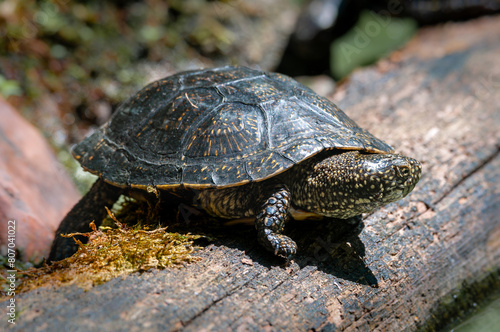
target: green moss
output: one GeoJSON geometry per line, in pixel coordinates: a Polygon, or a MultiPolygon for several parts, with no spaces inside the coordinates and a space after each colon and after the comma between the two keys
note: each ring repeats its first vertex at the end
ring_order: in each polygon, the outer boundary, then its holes
{"type": "MultiPolygon", "coordinates": [[[[124,219],[120,222],[110,210],[102,225],[98,230],[91,222],[92,231],[88,233],[74,233],[66,236],[84,235],[90,239],[86,245],[79,242],[79,249],[73,256],[57,262],[37,268],[29,268],[25,270],[19,270],[17,279],[20,283],[16,289],[17,293],[25,292],[41,286],[74,284],[86,289],[98,284],[106,282],[114,278],[136,272],[141,272],[153,269],[180,268],[201,259],[193,254],[201,247],[194,246],[194,241],[203,236],[197,235],[168,232],[166,227],[158,227],[158,218],[155,207],[151,208],[146,202],[137,202],[131,199],[125,199],[118,206],[119,210],[118,215],[124,219]]],[[[7,280],[2,271],[1,285],[6,284],[7,280]]]]}
{"type": "Polygon", "coordinates": [[[491,301],[493,296],[497,296],[500,289],[500,270],[494,270],[485,276],[482,280],[470,283],[464,281],[457,291],[450,294],[440,300],[432,314],[430,319],[427,320],[425,324],[419,328],[419,331],[434,331],[449,330],[450,327],[459,323],[466,317],[473,313],[485,304],[491,301]]]}

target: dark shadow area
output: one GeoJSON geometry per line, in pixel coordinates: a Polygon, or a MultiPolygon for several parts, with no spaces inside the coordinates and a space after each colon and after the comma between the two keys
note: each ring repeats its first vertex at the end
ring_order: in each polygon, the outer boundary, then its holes
{"type": "MultiPolygon", "coordinates": [[[[377,286],[378,280],[364,262],[365,248],[359,236],[364,227],[361,217],[356,217],[347,220],[328,218],[321,220],[304,220],[300,221],[292,220],[287,223],[284,233],[297,242],[298,252],[292,259],[302,268],[309,265],[315,266],[320,270],[331,275],[365,285],[377,286]]],[[[285,258],[276,256],[266,250],[257,243],[257,234],[252,221],[227,225],[228,221],[215,218],[184,203],[181,198],[177,199],[170,197],[168,204],[163,204],[161,210],[161,220],[169,226],[168,231],[173,232],[197,234],[204,236],[195,243],[203,247],[212,244],[218,246],[224,246],[242,251],[251,259],[266,267],[280,266],[284,267],[288,265],[285,258]]]]}
{"type": "Polygon", "coordinates": [[[365,247],[359,236],[365,226],[360,216],[345,220],[341,219],[327,218],[321,220],[293,221],[289,223],[288,227],[289,235],[296,240],[300,249],[295,259],[299,266],[304,267],[308,265],[314,265],[320,270],[331,275],[365,285],[376,286],[378,281],[372,272],[366,265],[363,259],[365,255],[365,247]]]}
{"type": "MultiPolygon", "coordinates": [[[[210,245],[221,246],[242,251],[252,260],[268,268],[275,266],[288,267],[289,263],[285,258],[276,256],[258,244],[256,230],[253,224],[253,217],[244,222],[235,222],[212,217],[206,213],[186,203],[195,201],[193,192],[187,191],[172,193],[168,192],[152,193],[133,190],[128,192],[136,199],[125,198],[121,206],[114,214],[118,221],[131,227],[139,227],[143,229],[149,229],[167,226],[167,232],[198,235],[202,236],[194,244],[201,247],[206,247],[210,245]],[[158,193],[160,200],[155,199],[158,193]]],[[[290,258],[302,268],[311,265],[328,274],[358,283],[372,286],[376,285],[378,281],[364,262],[365,248],[359,237],[364,226],[361,217],[344,220],[340,219],[326,218],[322,220],[290,220],[285,227],[284,234],[291,237],[298,244],[298,253],[290,258]]],[[[108,216],[103,221],[104,226],[115,227],[113,219],[108,216]]],[[[67,241],[73,241],[70,237],[67,241]]],[[[84,237],[83,242],[88,240],[84,237]]]]}

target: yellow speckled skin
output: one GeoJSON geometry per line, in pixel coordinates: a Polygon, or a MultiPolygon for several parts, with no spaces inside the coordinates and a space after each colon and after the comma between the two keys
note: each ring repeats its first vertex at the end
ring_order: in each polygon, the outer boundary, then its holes
{"type": "Polygon", "coordinates": [[[292,207],[327,217],[346,219],[365,213],[371,212],[383,205],[399,200],[411,192],[420,178],[421,166],[419,162],[411,158],[396,154],[362,154],[357,151],[350,151],[337,154],[329,154],[316,156],[267,181],[254,183],[229,188],[201,190],[196,198],[201,208],[215,216],[232,219],[256,216],[255,224],[257,229],[259,242],[265,247],[276,254],[287,257],[295,253],[297,248],[293,240],[281,234],[284,228],[285,223],[290,216],[289,212],[292,207]]]}

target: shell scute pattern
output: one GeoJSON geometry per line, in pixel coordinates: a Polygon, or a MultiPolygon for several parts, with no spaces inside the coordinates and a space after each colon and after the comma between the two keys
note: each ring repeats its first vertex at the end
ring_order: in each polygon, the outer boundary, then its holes
{"type": "Polygon", "coordinates": [[[195,90],[181,91],[169,104],[165,105],[164,110],[154,113],[147,122],[141,125],[140,131],[141,135],[131,135],[131,144],[142,148],[136,152],[140,158],[148,160],[154,160],[163,156],[175,157],[178,153],[179,147],[178,143],[185,140],[187,136],[191,136],[196,124],[201,122],[207,115],[205,110],[217,107],[221,102],[222,98],[218,95],[213,93],[211,89],[200,88],[195,90]]]}
{"type": "Polygon", "coordinates": [[[239,105],[231,103],[227,103],[220,107],[217,112],[212,112],[210,117],[206,118],[204,122],[200,123],[190,137],[184,151],[186,157],[196,158],[201,157],[205,158],[210,157],[216,157],[228,160],[243,158],[249,155],[265,151],[265,147],[262,137],[262,120],[260,112],[256,112],[255,108],[248,105],[239,105]]]}
{"type": "Polygon", "coordinates": [[[212,175],[214,170],[214,166],[210,165],[205,165],[201,166],[197,165],[188,165],[182,168],[182,179],[184,183],[194,183],[192,184],[201,183],[209,183],[213,182],[212,175]]]}
{"type": "Polygon", "coordinates": [[[282,150],[282,153],[284,157],[297,163],[309,157],[314,155],[322,150],[323,150],[323,146],[319,144],[315,139],[308,139],[310,140],[304,139],[300,143],[296,145],[292,145],[282,150]]]}
{"type": "Polygon", "coordinates": [[[247,68],[240,67],[241,70],[233,71],[229,70],[225,70],[226,66],[221,68],[197,71],[190,71],[175,75],[173,76],[179,76],[182,83],[182,88],[213,87],[217,85],[223,85],[227,83],[236,81],[250,77],[255,77],[255,71],[247,68]]]}
{"type": "Polygon", "coordinates": [[[170,79],[165,79],[151,83],[144,88],[121,105],[118,112],[113,115],[113,120],[106,128],[106,136],[118,145],[127,144],[131,136],[135,134],[139,128],[136,124],[140,123],[142,125],[141,130],[147,124],[151,117],[155,115],[156,110],[164,108],[166,103],[176,96],[181,87],[177,76],[170,79]],[[131,122],[135,125],[131,125],[130,119],[134,119],[137,121],[131,122]]]}
{"type": "Polygon", "coordinates": [[[314,93],[313,91],[298,82],[290,77],[279,73],[270,72],[265,74],[271,79],[275,81],[280,83],[280,85],[287,88],[288,90],[293,89],[305,90],[314,93]]]}
{"type": "Polygon", "coordinates": [[[235,178],[240,183],[245,183],[252,180],[251,176],[247,173],[244,162],[242,161],[229,166],[225,165],[214,170],[213,175],[213,180],[216,185],[221,184],[228,183],[228,181],[234,181],[235,178]]]}
{"type": "Polygon", "coordinates": [[[259,180],[268,176],[269,173],[276,174],[284,170],[289,168],[294,165],[294,162],[286,158],[280,153],[274,152],[269,153],[260,155],[259,158],[249,159],[247,162],[247,170],[253,181],[254,180],[259,180]]]}
{"type": "Polygon", "coordinates": [[[310,138],[319,137],[331,133],[332,129],[331,125],[325,125],[318,123],[316,114],[305,108],[296,99],[292,98],[287,100],[280,100],[270,105],[266,105],[267,111],[269,115],[270,131],[270,147],[274,149],[280,149],[283,147],[293,145],[299,145],[304,138],[310,138]]]}
{"type": "Polygon", "coordinates": [[[260,103],[264,103],[289,97],[289,96],[286,90],[280,90],[274,85],[272,81],[263,76],[259,77],[254,77],[251,79],[237,81],[233,83],[224,85],[219,87],[220,92],[224,95],[225,99],[230,102],[242,103],[255,105],[260,103]]]}
{"type": "Polygon", "coordinates": [[[353,149],[383,152],[390,151],[390,147],[359,127],[331,102],[317,95],[311,90],[292,79],[283,75],[258,71],[240,67],[225,67],[217,69],[187,72],[172,76],[150,84],[122,105],[115,113],[108,124],[76,146],[73,152],[75,156],[87,170],[101,175],[107,181],[116,185],[143,187],[148,186],[169,187],[183,185],[189,187],[230,186],[264,179],[279,173],[325,149],[353,149]]]}

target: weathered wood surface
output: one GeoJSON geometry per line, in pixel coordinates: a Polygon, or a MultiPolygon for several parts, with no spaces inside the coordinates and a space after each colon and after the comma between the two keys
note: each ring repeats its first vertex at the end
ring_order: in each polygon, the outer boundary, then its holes
{"type": "MultiPolygon", "coordinates": [[[[317,222],[288,224],[287,231],[298,241],[301,251],[291,266],[284,268],[279,260],[271,257],[257,246],[251,230],[236,228],[201,253],[203,260],[179,270],[163,270],[119,278],[86,292],[75,287],[45,288],[15,297],[19,312],[16,329],[21,330],[179,330],[359,330],[415,330],[429,323],[434,327],[443,324],[446,317],[443,303],[452,304],[464,286],[496,276],[500,267],[500,34],[500,16],[425,29],[400,53],[374,67],[357,72],[332,97],[357,122],[404,153],[423,161],[423,176],[412,195],[397,204],[392,204],[367,217],[356,230],[339,235],[342,225],[327,225],[317,222]]],[[[0,308],[3,325],[6,309],[3,303],[0,308]]]]}

